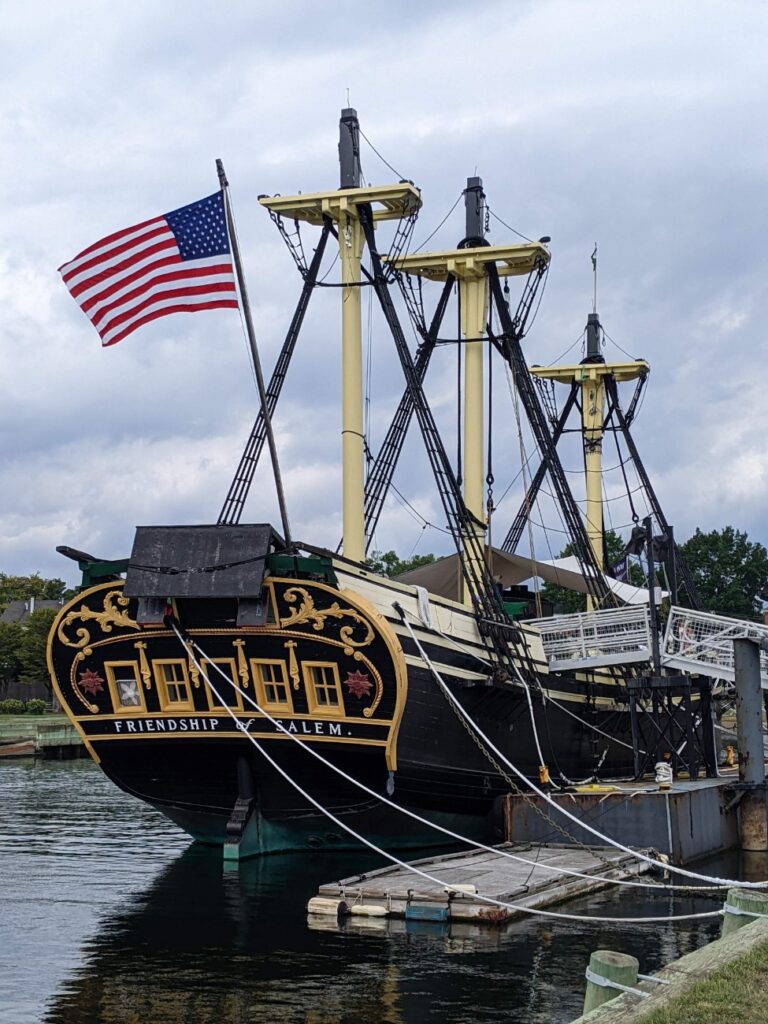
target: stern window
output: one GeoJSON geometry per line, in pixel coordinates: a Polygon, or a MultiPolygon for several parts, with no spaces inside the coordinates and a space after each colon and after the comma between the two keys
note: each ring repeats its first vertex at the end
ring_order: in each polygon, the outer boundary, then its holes
{"type": "Polygon", "coordinates": [[[153,661],[152,665],[162,711],[195,710],[190,689],[187,662],[181,659],[153,661]]]}
{"type": "Polygon", "coordinates": [[[266,710],[271,711],[275,710],[293,713],[292,699],[287,676],[287,667],[285,661],[270,659],[251,659],[251,667],[256,686],[257,696],[257,702],[266,710]]]}
{"type": "Polygon", "coordinates": [[[120,713],[128,713],[146,710],[142,689],[138,663],[131,661],[117,661],[104,663],[114,711],[120,713]]]}
{"type": "Polygon", "coordinates": [[[340,716],[344,714],[338,666],[334,663],[303,662],[302,669],[310,713],[319,713],[329,715],[340,716]]]}
{"type": "Polygon", "coordinates": [[[239,687],[243,683],[237,678],[235,662],[233,658],[215,658],[202,660],[201,665],[207,678],[225,703],[222,704],[209,684],[208,691],[210,709],[218,709],[227,706],[234,709],[242,710],[243,705],[241,695],[232,683],[233,679],[239,687]],[[227,678],[222,677],[221,671],[227,678]]]}

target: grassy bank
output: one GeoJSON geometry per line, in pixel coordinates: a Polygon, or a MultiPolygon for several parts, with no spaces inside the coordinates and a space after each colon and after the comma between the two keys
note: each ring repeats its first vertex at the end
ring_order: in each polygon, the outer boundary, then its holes
{"type": "Polygon", "coordinates": [[[13,739],[36,738],[39,727],[65,726],[69,724],[67,716],[62,713],[46,713],[38,715],[27,714],[13,715],[0,715],[0,739],[13,739]]]}
{"type": "Polygon", "coordinates": [[[768,1019],[768,941],[758,946],[743,956],[713,973],[710,978],[695,983],[682,994],[672,999],[666,1006],[638,1019],[638,1024],[710,1024],[717,1021],[729,1021],[741,1024],[764,1024],[768,1019]]]}

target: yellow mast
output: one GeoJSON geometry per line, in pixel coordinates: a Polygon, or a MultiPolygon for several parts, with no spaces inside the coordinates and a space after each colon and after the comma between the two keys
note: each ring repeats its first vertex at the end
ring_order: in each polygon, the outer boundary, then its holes
{"type": "MultiPolygon", "coordinates": [[[[463,348],[464,384],[463,496],[466,507],[475,519],[474,532],[480,538],[479,551],[483,546],[484,533],[487,527],[484,494],[485,463],[484,450],[484,341],[488,312],[488,276],[484,273],[480,276],[464,276],[459,279],[461,318],[461,331],[465,341],[463,348]]],[[[466,241],[477,244],[484,241],[485,196],[480,177],[468,178],[465,193],[466,225],[466,241]]],[[[470,595],[465,581],[463,597],[465,604],[470,605],[470,595]]]]}
{"type": "Polygon", "coordinates": [[[287,196],[262,197],[259,203],[281,216],[319,226],[328,218],[337,225],[342,285],[342,464],[343,486],[343,555],[361,563],[365,556],[364,504],[365,465],[364,460],[362,339],[360,282],[363,234],[358,215],[359,206],[370,204],[374,222],[408,217],[421,205],[420,192],[409,181],[393,185],[360,187],[359,128],[356,110],[347,107],[341,113],[339,150],[341,171],[341,188],[333,191],[287,196]]]}
{"type": "MultiPolygon", "coordinates": [[[[580,364],[549,367],[531,366],[531,373],[541,378],[568,383],[575,380],[580,386],[586,493],[586,527],[595,560],[601,570],[605,570],[603,550],[602,441],[604,433],[605,399],[605,378],[610,375],[617,382],[628,381],[648,372],[650,367],[644,360],[607,364],[600,352],[600,325],[597,312],[588,315],[586,357],[580,364]]],[[[592,597],[587,595],[587,609],[591,610],[595,607],[592,597]]]]}
{"type": "MultiPolygon", "coordinates": [[[[484,499],[485,459],[483,430],[484,370],[484,341],[488,311],[488,289],[487,268],[490,263],[495,263],[499,276],[528,275],[542,257],[548,261],[549,253],[542,243],[501,246],[483,245],[484,197],[481,178],[469,178],[467,189],[467,232],[466,247],[445,251],[409,254],[395,259],[395,265],[407,273],[443,282],[451,274],[459,283],[461,307],[461,330],[464,340],[464,443],[463,450],[464,502],[476,521],[471,528],[483,544],[486,527],[484,499]]],[[[471,538],[466,538],[464,559],[473,558],[471,538]]],[[[470,605],[470,597],[465,586],[463,593],[464,603],[470,605]]],[[[478,565],[476,575],[482,575],[482,567],[478,565]]]]}

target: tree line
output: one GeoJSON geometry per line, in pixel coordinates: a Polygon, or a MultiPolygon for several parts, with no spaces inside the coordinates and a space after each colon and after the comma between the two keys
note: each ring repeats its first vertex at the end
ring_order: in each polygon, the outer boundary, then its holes
{"type": "MultiPolygon", "coordinates": [[[[28,683],[42,681],[50,686],[46,660],[47,637],[56,612],[56,608],[38,608],[22,622],[0,622],[0,696],[5,692],[9,683],[16,682],[28,683]]],[[[13,600],[66,600],[74,594],[60,578],[47,579],[36,573],[26,576],[8,574],[0,572],[0,615],[13,600]]]]}
{"type": "MultiPolygon", "coordinates": [[[[679,545],[682,556],[691,573],[704,609],[721,615],[762,622],[764,601],[768,599],[768,551],[762,543],[750,541],[746,532],[727,526],[719,530],[705,532],[697,528],[692,536],[679,545]]],[[[369,563],[375,571],[393,577],[436,560],[432,553],[401,560],[394,551],[373,553],[369,563]]],[[[582,611],[586,608],[586,596],[546,582],[541,594],[562,613],[582,611]]],[[[608,563],[612,565],[621,559],[626,547],[626,540],[610,529],[605,535],[605,545],[608,563]]],[[[629,566],[629,582],[642,587],[647,586],[645,559],[639,560],[629,566]]],[[[567,557],[574,552],[568,544],[557,557],[567,557]]],[[[657,585],[665,586],[664,574],[657,574],[657,585]]]]}

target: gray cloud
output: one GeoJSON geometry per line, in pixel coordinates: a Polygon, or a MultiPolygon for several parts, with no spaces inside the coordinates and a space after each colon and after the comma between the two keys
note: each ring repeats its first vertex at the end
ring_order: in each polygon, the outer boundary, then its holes
{"type": "MultiPolygon", "coordinates": [[[[589,254],[599,240],[599,306],[606,330],[624,350],[650,359],[654,370],[636,435],[669,516],[680,532],[732,522],[764,542],[768,460],[761,432],[761,366],[766,357],[765,130],[766,72],[763,47],[768,17],[762,4],[566,2],[387,5],[337,4],[322,12],[307,2],[226,5],[136,3],[127,8],[75,0],[50,6],[35,2],[4,11],[6,47],[0,77],[0,201],[0,352],[0,570],[73,575],[52,549],[62,541],[114,557],[128,550],[136,522],[211,521],[218,511],[255,411],[254,389],[238,318],[228,311],[159,320],[107,351],[60,282],[54,268],[104,234],[200,197],[216,188],[213,159],[221,155],[230,174],[264,364],[271,368],[298,293],[299,277],[256,198],[260,193],[328,188],[336,184],[336,117],[349,88],[367,134],[391,163],[425,190],[417,243],[437,226],[474,170],[483,175],[493,211],[526,235],[552,234],[553,266],[540,313],[525,345],[531,362],[550,362],[578,338],[592,299],[589,254]]],[[[330,289],[316,295],[276,423],[296,535],[334,546],[339,536],[338,294],[330,289]]],[[[373,317],[373,448],[403,387],[390,340],[373,317]]],[[[376,539],[381,548],[445,550],[445,534],[427,529],[393,496],[376,539]]],[[[520,452],[506,381],[496,372],[496,496],[519,470],[520,452]]],[[[444,525],[420,444],[414,436],[396,478],[400,489],[427,520],[444,525]]],[[[450,451],[455,451],[455,355],[441,349],[427,386],[450,451]]],[[[251,519],[277,518],[266,464],[248,505],[251,519]]],[[[450,246],[463,234],[460,205],[429,245],[450,246]]],[[[520,496],[519,481],[499,509],[493,535],[502,534],[520,496]]],[[[363,166],[368,179],[388,182],[392,175],[366,146],[363,166]]],[[[627,503],[610,505],[616,526],[629,520],[627,503]]],[[[563,449],[567,468],[578,471],[579,454],[572,445],[563,449]]],[[[506,241],[508,231],[492,220],[491,242],[506,241]]],[[[619,495],[616,473],[605,482],[610,497],[619,495]]],[[[541,509],[559,527],[548,497],[541,509]]],[[[536,548],[546,551],[547,539],[537,530],[536,548]]]]}

